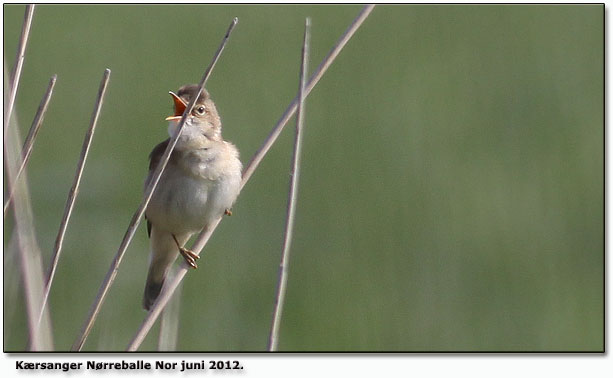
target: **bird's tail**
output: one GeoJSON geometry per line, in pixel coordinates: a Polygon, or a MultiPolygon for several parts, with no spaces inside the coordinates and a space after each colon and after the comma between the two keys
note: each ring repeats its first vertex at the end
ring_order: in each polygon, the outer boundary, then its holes
{"type": "Polygon", "coordinates": [[[160,275],[159,272],[154,271],[153,266],[150,267],[145,287],[143,299],[143,308],[148,311],[149,311],[151,307],[159,295],[165,280],[167,272],[164,274],[160,275]]]}
{"type": "MultiPolygon", "coordinates": [[[[165,280],[168,273],[179,252],[178,248],[171,233],[165,231],[161,231],[153,227],[151,231],[151,248],[150,263],[144,292],[143,303],[144,309],[148,311],[156,300],[160,293],[165,280]]],[[[186,242],[189,236],[177,236],[177,239],[181,245],[186,242]]]]}

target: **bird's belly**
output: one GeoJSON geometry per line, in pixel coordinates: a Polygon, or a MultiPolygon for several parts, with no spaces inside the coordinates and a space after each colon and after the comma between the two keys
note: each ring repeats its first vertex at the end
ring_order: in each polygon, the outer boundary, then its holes
{"type": "Polygon", "coordinates": [[[170,174],[161,180],[150,202],[146,212],[147,217],[155,226],[174,233],[191,233],[199,231],[210,221],[210,214],[209,203],[211,199],[212,190],[215,185],[213,181],[197,177],[174,174],[170,174]]]}

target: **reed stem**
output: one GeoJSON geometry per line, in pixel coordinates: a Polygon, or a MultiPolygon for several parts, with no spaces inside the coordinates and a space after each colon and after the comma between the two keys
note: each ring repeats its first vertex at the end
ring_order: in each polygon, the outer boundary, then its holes
{"type": "Polygon", "coordinates": [[[72,185],[69,192],[63,215],[55,242],[51,262],[45,283],[41,314],[46,305],[57,267],[67,228],[78,193],[83,172],[101,110],[111,73],[110,69],[105,69],[99,88],[93,112],[91,117],[89,126],[84,139],[75,174],[72,185]]]}
{"type": "Polygon", "coordinates": [[[269,338],[268,347],[268,351],[276,351],[278,347],[279,333],[288,281],[288,269],[295,217],[299,177],[303,134],[304,114],[304,94],[305,78],[308,67],[308,61],[310,41],[310,20],[308,17],[305,22],[305,29],[302,50],[300,75],[299,80],[299,98],[296,116],[296,126],[292,164],[290,175],[291,178],[289,187],[286,222],[281,260],[279,268],[279,275],[272,324],[269,338]]]}
{"type": "MultiPolygon", "coordinates": [[[[20,165],[13,179],[15,184],[17,183],[28,162],[32,152],[34,143],[39,131],[50,101],[51,96],[57,79],[57,75],[54,75],[50,80],[48,87],[42,99],[23,146],[22,151],[22,157],[20,165]]],[[[4,217],[6,214],[14,193],[14,186],[10,191],[4,204],[4,217]]]]}

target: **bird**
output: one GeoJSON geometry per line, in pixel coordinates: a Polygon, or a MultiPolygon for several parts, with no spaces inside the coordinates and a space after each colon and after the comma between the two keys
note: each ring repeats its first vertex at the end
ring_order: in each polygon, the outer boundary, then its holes
{"type": "MultiPolygon", "coordinates": [[[[197,268],[198,255],[184,246],[192,235],[201,230],[205,230],[222,215],[232,215],[231,209],[240,191],[242,166],[236,146],[222,138],[222,123],[214,102],[207,90],[203,89],[191,112],[187,116],[184,126],[164,171],[145,211],[148,235],[150,239],[150,258],[142,305],[145,310],[149,311],[159,295],[169,270],[180,253],[190,267],[197,268]]],[[[189,84],[181,87],[176,94],[170,91],[174,104],[174,115],[166,118],[168,122],[168,133],[171,138],[176,132],[183,113],[191,99],[198,94],[199,85],[189,84]]],[[[153,179],[153,174],[170,140],[170,137],[154,147],[149,156],[149,169],[145,184],[145,189],[153,179]]]]}

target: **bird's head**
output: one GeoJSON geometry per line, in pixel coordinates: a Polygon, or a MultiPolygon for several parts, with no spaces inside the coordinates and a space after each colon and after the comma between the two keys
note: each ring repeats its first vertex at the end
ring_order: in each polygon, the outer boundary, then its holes
{"type": "MultiPolygon", "coordinates": [[[[192,142],[197,143],[203,138],[214,141],[221,140],[221,121],[214,103],[207,91],[203,89],[190,114],[188,113],[178,145],[192,142]]],[[[198,85],[194,84],[181,86],[177,93],[169,92],[173,99],[174,103],[174,115],[166,118],[169,123],[168,133],[172,137],[176,131],[183,114],[192,98],[197,95],[198,85]]]]}

